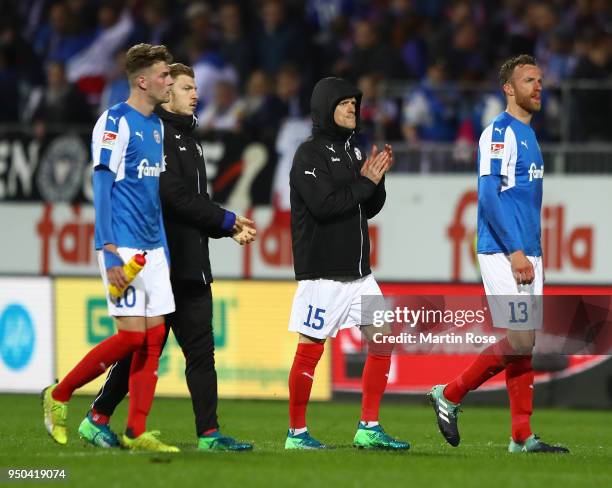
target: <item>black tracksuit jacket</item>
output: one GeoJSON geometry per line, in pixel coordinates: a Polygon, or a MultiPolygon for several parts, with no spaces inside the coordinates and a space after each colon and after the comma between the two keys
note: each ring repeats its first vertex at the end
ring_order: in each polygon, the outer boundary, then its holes
{"type": "Polygon", "coordinates": [[[383,207],[386,197],[384,179],[377,185],[359,174],[366,157],[365,153],[353,144],[353,131],[338,126],[333,119],[334,110],[341,100],[352,97],[356,98],[357,128],[361,96],[361,92],[345,80],[338,78],[325,78],[316,84],[311,101],[313,127],[312,136],[298,148],[294,157],[290,177],[291,225],[295,276],[297,280],[324,278],[359,278],[370,274],[370,246],[367,220],[375,216],[383,207]]]}
{"type": "Polygon", "coordinates": [[[164,122],[164,147],[166,170],[160,175],[160,193],[165,227],[170,254],[171,280],[194,280],[211,284],[213,279],[209,260],[208,239],[230,236],[232,232],[221,229],[226,211],[212,202],[207,192],[207,183],[205,162],[200,145],[192,135],[197,123],[195,117],[171,113],[158,106],[154,111],[164,122]]]}

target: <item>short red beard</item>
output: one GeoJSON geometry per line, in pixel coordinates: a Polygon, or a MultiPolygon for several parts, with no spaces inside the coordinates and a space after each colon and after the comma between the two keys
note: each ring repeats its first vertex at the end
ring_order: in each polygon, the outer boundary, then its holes
{"type": "Polygon", "coordinates": [[[532,95],[527,95],[522,97],[516,96],[516,104],[528,113],[532,113],[540,111],[541,107],[541,101],[538,106],[532,99],[532,95]]]}

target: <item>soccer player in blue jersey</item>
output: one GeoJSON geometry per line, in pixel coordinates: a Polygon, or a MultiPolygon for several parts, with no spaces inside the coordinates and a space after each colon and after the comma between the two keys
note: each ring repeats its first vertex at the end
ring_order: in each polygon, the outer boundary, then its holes
{"type": "Polygon", "coordinates": [[[138,44],[127,51],[126,69],[130,85],[130,95],[127,101],[113,106],[102,114],[94,127],[92,140],[94,203],[96,212],[95,241],[102,278],[105,286],[112,284],[121,289],[128,283],[122,265],[137,253],[147,251],[147,262],[143,270],[129,285],[120,299],[114,301],[107,292],[108,311],[115,319],[117,333],[96,346],[57,384],[52,385],[43,391],[44,424],[54,440],[60,444],[67,444],[66,419],[68,402],[75,390],[99,376],[111,365],[132,353],[129,383],[130,399],[126,432],[122,437],[123,446],[134,450],[175,452],[179,449],[161,442],[156,432],[146,431],[146,421],[153,399],[157,377],[158,360],[165,337],[164,315],[174,312],[175,306],[170,282],[159,194],[159,176],[164,171],[163,124],[153,111],[156,104],[168,102],[172,83],[168,65],[172,58],[165,46],[138,44]]]}
{"type": "Polygon", "coordinates": [[[530,422],[532,411],[534,375],[531,362],[531,356],[535,341],[535,331],[540,325],[536,305],[543,292],[543,274],[540,218],[542,199],[544,164],[536,136],[530,124],[533,114],[541,109],[542,77],[534,57],[521,55],[505,61],[500,71],[500,80],[507,102],[507,108],[483,132],[480,138],[478,156],[479,179],[478,184],[478,258],[485,290],[492,312],[494,326],[507,329],[506,338],[484,350],[468,368],[450,383],[433,387],[428,396],[433,406],[440,431],[450,445],[457,447],[460,441],[457,423],[460,402],[468,392],[477,388],[488,379],[504,370],[510,403],[512,431],[508,452],[543,452],[564,453],[569,451],[563,447],[546,444],[532,433],[530,422]]]}

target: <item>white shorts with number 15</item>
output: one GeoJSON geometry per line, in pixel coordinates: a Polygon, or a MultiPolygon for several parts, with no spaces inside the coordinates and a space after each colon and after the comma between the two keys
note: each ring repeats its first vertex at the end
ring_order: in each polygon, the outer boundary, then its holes
{"type": "Polygon", "coordinates": [[[314,338],[323,339],[336,336],[339,330],[351,327],[372,324],[362,324],[362,296],[383,296],[375,278],[371,274],[353,281],[343,282],[326,279],[308,280],[299,281],[293,302],[289,326],[289,330],[314,338]]]}

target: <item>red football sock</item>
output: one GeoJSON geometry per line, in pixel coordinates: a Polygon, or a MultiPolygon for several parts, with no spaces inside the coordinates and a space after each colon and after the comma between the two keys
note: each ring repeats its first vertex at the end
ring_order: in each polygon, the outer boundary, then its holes
{"type": "Polygon", "coordinates": [[[106,425],[108,424],[110,420],[110,416],[104,414],[99,412],[94,408],[91,409],[91,414],[92,420],[93,422],[99,425],[106,425]]]}
{"type": "Polygon", "coordinates": [[[477,389],[484,382],[504,369],[506,364],[505,357],[511,355],[514,351],[507,338],[504,338],[498,343],[493,344],[488,347],[476,358],[474,362],[452,381],[446,385],[443,394],[450,401],[454,403],[460,403],[463,398],[469,391],[477,389]]]}
{"type": "Polygon", "coordinates": [[[130,369],[129,384],[130,399],[129,403],[127,427],[129,433],[134,439],[146,431],[146,420],[152,404],[157,380],[157,370],[160,356],[166,333],[164,323],[146,330],[146,340],[143,346],[134,352],[130,369]]]}
{"type": "Polygon", "coordinates": [[[380,404],[387,384],[391,361],[391,355],[377,355],[369,353],[366,360],[362,376],[362,401],[361,420],[366,422],[373,421],[378,421],[380,404]]]}
{"type": "Polygon", "coordinates": [[[324,349],[323,343],[299,343],[295,355],[292,367],[289,374],[289,406],[290,428],[297,429],[306,427],[306,411],[313,383],[315,368],[323,353],[324,349]]]}
{"type": "Polygon", "coordinates": [[[534,374],[531,361],[531,356],[516,356],[506,365],[506,381],[509,398],[512,423],[512,438],[517,442],[524,442],[532,433],[530,423],[530,419],[533,409],[533,392],[534,374]]]}
{"type": "Polygon", "coordinates": [[[98,344],[71,370],[52,392],[52,396],[55,400],[65,402],[69,401],[74,391],[84,385],[103,374],[107,367],[131,353],[143,344],[145,337],[145,332],[119,330],[117,333],[98,344]]]}

